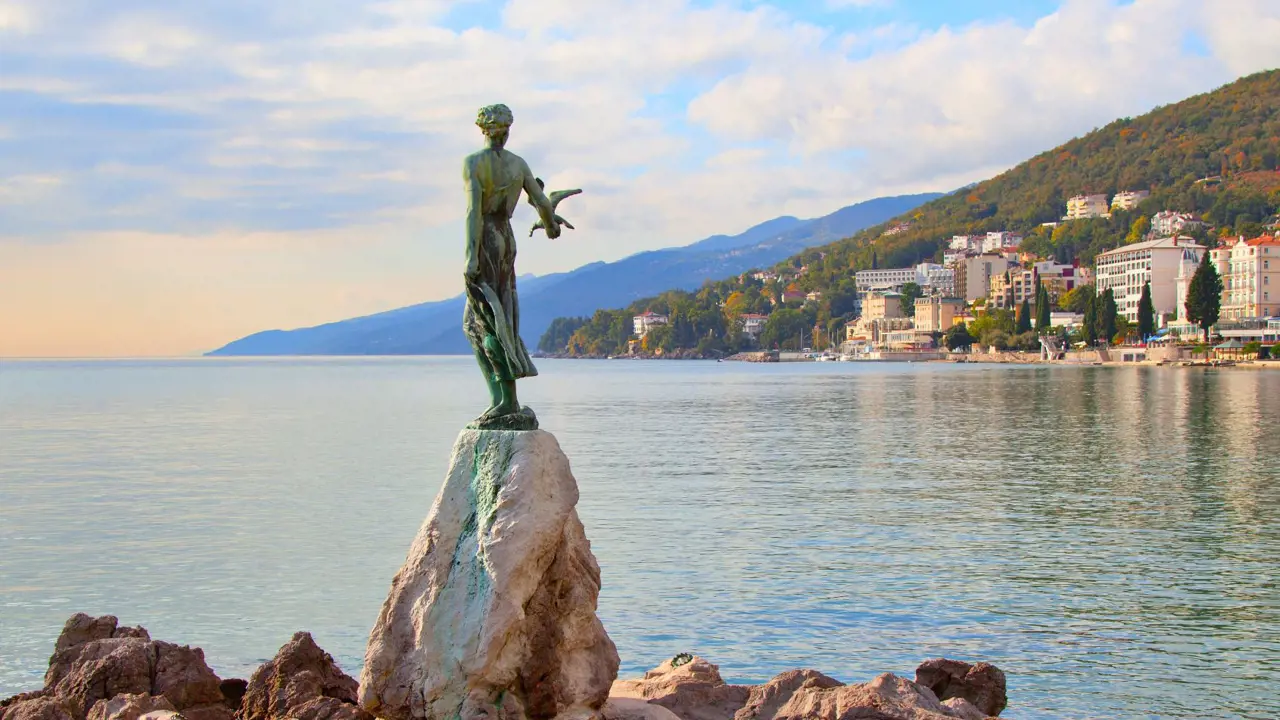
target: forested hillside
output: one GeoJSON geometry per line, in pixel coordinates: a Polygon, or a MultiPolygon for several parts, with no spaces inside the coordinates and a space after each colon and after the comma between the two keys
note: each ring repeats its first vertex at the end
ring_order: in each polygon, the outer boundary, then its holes
{"type": "Polygon", "coordinates": [[[743,276],[708,284],[696,292],[669,292],[616,311],[600,311],[590,318],[560,318],[539,344],[543,351],[576,354],[614,354],[627,351],[632,315],[650,309],[671,315],[671,329],[646,339],[645,351],[692,351],[711,355],[743,349],[737,325],[742,312],[771,314],[760,344],[784,346],[804,330],[835,333],[850,317],[854,297],[852,273],[872,267],[903,267],[927,260],[939,261],[950,236],[1001,230],[1019,231],[1027,237],[1022,247],[1043,257],[1088,263],[1100,252],[1143,238],[1148,217],[1160,210],[1195,212],[1209,224],[1204,236],[1256,235],[1280,207],[1280,69],[1248,76],[1216,90],[1133,118],[1124,118],[1034,157],[998,176],[925,204],[908,214],[831,244],[807,250],[775,266],[783,275],[780,281],[764,283],[743,276]],[[1151,190],[1151,195],[1135,210],[1116,212],[1109,219],[1076,220],[1046,227],[1063,216],[1067,199],[1077,194],[1114,193],[1127,190],[1151,190]],[[819,302],[781,304],[776,302],[784,290],[823,293],[819,302]]]}

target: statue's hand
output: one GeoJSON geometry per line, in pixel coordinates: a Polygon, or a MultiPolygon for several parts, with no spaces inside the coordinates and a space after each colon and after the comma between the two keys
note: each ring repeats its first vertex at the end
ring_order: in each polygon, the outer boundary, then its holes
{"type": "Polygon", "coordinates": [[[470,281],[474,281],[479,275],[478,258],[474,256],[469,256],[464,272],[464,279],[470,281]]]}
{"type": "Polygon", "coordinates": [[[548,227],[544,228],[549,239],[555,239],[559,237],[561,233],[560,225],[559,222],[554,222],[548,227]]]}

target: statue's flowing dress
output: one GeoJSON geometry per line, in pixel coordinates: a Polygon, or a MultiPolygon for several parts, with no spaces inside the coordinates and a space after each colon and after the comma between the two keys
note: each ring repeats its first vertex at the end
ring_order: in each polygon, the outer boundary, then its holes
{"type": "Polygon", "coordinates": [[[523,185],[523,175],[492,150],[469,158],[464,168],[464,178],[467,182],[472,205],[468,213],[479,211],[481,223],[476,249],[478,276],[466,280],[466,303],[463,320],[464,331],[475,348],[484,352],[493,368],[507,380],[537,376],[537,371],[519,334],[519,314],[515,267],[516,243],[510,220],[523,185]]]}

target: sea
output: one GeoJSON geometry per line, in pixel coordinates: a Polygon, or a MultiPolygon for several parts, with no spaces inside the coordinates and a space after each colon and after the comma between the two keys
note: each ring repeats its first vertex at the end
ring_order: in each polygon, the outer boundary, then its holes
{"type": "MultiPolygon", "coordinates": [[[[520,381],[521,396],[565,449],[581,489],[579,509],[603,573],[598,611],[622,658],[621,676],[635,676],[682,651],[704,656],[732,683],[759,683],[788,668],[811,667],[846,682],[864,682],[885,671],[911,678],[918,663],[933,656],[994,663],[1008,674],[1009,718],[1280,718],[1280,372],[1198,368],[1017,366],[927,363],[726,363],[693,361],[541,360],[539,377],[520,381]]],[[[162,639],[200,647],[221,677],[246,677],[300,629],[309,631],[349,674],[359,675],[365,641],[394,575],[442,482],[456,434],[486,405],[485,384],[470,358],[338,358],[0,361],[0,696],[38,688],[60,627],[72,613],[111,614],[162,639]]]]}

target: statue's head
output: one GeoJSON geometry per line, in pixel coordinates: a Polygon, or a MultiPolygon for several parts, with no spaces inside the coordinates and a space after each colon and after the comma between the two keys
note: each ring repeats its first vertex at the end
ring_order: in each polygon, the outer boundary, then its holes
{"type": "Polygon", "coordinates": [[[496,104],[481,108],[478,113],[476,123],[482,130],[488,140],[490,147],[501,148],[505,145],[513,119],[513,115],[510,109],[504,104],[496,104]]]}

